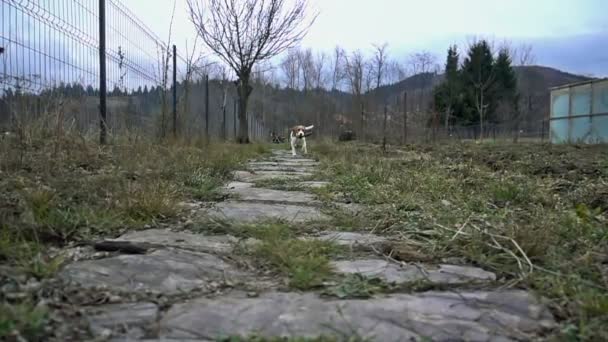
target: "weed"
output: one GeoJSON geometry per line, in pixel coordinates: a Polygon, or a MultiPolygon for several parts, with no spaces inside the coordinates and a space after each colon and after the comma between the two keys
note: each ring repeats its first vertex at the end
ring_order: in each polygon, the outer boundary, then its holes
{"type": "Polygon", "coordinates": [[[280,220],[243,224],[238,224],[226,221],[217,220],[201,224],[203,230],[208,233],[228,234],[243,238],[253,238],[260,241],[254,247],[253,256],[262,264],[270,267],[289,279],[289,286],[298,289],[308,289],[320,286],[324,280],[328,278],[332,272],[329,262],[329,257],[340,252],[340,247],[328,241],[312,240],[304,240],[297,237],[297,229],[280,220]]]}
{"type": "Polygon", "coordinates": [[[301,180],[295,180],[287,178],[274,178],[270,179],[265,179],[257,181],[254,184],[255,187],[262,188],[287,191],[300,191],[304,189],[302,185],[300,185],[301,180]]]}
{"type": "Polygon", "coordinates": [[[383,281],[378,278],[372,278],[366,277],[360,274],[349,274],[340,279],[339,283],[324,290],[322,294],[335,297],[342,299],[351,298],[356,298],[363,299],[372,297],[376,293],[381,292],[385,286],[384,285],[383,281]]]}
{"type": "Polygon", "coordinates": [[[33,241],[28,241],[19,237],[19,235],[3,229],[0,233],[0,260],[16,267],[27,274],[39,279],[53,276],[60,268],[63,262],[63,258],[59,256],[53,257],[46,256],[44,245],[33,241]]]}
{"type": "Polygon", "coordinates": [[[191,193],[194,199],[202,201],[211,201],[221,199],[224,195],[217,189],[222,185],[221,180],[215,177],[206,170],[200,168],[185,179],[184,184],[191,193]]]}
{"type": "Polygon", "coordinates": [[[30,303],[26,303],[11,305],[13,304],[0,303],[0,339],[14,340],[40,341],[44,340],[45,331],[44,330],[47,320],[48,311],[45,307],[37,306],[30,303]]]}
{"type": "Polygon", "coordinates": [[[146,221],[171,217],[175,216],[177,212],[176,206],[177,204],[177,192],[174,185],[167,182],[157,181],[151,181],[141,184],[129,183],[122,197],[122,207],[126,216],[134,220],[146,221]]]}
{"type": "Polygon", "coordinates": [[[304,240],[293,237],[293,233],[287,225],[272,225],[260,227],[256,237],[262,241],[257,248],[255,253],[257,257],[262,259],[283,274],[289,277],[289,284],[291,287],[304,290],[319,286],[331,273],[331,269],[328,257],[336,252],[336,246],[329,242],[316,240],[304,240]]]}
{"type": "Polygon", "coordinates": [[[608,336],[599,326],[607,324],[608,308],[606,304],[607,272],[604,257],[608,248],[608,225],[607,184],[608,170],[602,162],[608,159],[608,150],[594,147],[546,146],[520,144],[411,146],[390,155],[375,153],[372,147],[355,144],[342,144],[318,148],[321,174],[332,182],[321,196],[327,200],[344,199],[378,208],[353,217],[338,215],[335,224],[346,227],[374,226],[376,232],[391,231],[404,235],[417,245],[420,253],[437,256],[463,258],[484,267],[552,299],[556,303],[555,312],[563,320],[566,332],[584,340],[606,340],[608,336]]]}

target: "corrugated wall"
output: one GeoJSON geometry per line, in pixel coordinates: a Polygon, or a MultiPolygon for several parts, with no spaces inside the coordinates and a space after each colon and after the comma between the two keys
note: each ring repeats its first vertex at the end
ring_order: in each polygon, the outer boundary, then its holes
{"type": "Polygon", "coordinates": [[[551,141],[554,143],[586,143],[590,144],[601,143],[608,143],[608,80],[601,80],[588,83],[575,85],[567,87],[556,89],[551,92],[551,141]]]}

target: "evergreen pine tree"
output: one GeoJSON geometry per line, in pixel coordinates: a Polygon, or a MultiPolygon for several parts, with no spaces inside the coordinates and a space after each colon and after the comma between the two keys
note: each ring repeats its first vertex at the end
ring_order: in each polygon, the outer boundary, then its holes
{"type": "Polygon", "coordinates": [[[495,60],[490,46],[487,41],[481,40],[471,46],[463,63],[462,72],[462,76],[463,86],[466,91],[467,115],[474,122],[480,123],[480,139],[483,139],[484,129],[484,123],[487,118],[492,117],[497,105],[498,100],[497,81],[495,66],[495,60]]]}

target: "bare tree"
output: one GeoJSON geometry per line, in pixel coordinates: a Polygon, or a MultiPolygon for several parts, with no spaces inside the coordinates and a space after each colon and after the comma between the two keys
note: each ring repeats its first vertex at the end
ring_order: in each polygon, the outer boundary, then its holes
{"type": "Polygon", "coordinates": [[[419,91],[419,101],[417,105],[418,112],[424,110],[424,101],[426,92],[432,85],[432,80],[433,78],[432,71],[436,69],[437,62],[436,56],[426,50],[421,52],[412,54],[409,59],[409,63],[413,71],[413,75],[417,75],[418,82],[417,87],[419,91]]]}
{"type": "Polygon", "coordinates": [[[522,66],[527,66],[532,65],[536,63],[536,58],[533,50],[533,46],[529,44],[522,44],[517,48],[515,49],[512,55],[516,57],[517,65],[522,66]]]}
{"type": "Polygon", "coordinates": [[[375,74],[376,72],[375,67],[373,63],[373,61],[366,61],[364,64],[364,75],[363,79],[364,89],[364,93],[367,93],[371,91],[375,85],[376,78],[375,74]]]}
{"type": "MultiPolygon", "coordinates": [[[[518,111],[515,112],[514,123],[514,133],[513,140],[516,144],[519,138],[521,122],[524,117],[529,117],[533,111],[533,90],[534,88],[533,81],[526,69],[529,66],[534,65],[536,61],[532,45],[522,44],[511,52],[511,55],[516,62],[519,69],[518,82],[518,86],[520,93],[518,111]]],[[[541,128],[544,129],[544,121],[541,128]]]]}
{"type": "Polygon", "coordinates": [[[312,84],[314,77],[314,64],[312,50],[310,49],[303,50],[299,50],[298,59],[303,82],[302,87],[305,93],[312,88],[312,84]]]}
{"type": "Polygon", "coordinates": [[[253,89],[250,84],[250,79],[253,68],[256,63],[267,60],[298,44],[303,38],[316,18],[316,14],[309,19],[306,14],[309,0],[187,0],[191,20],[195,26],[204,43],[224,62],[235,72],[237,78],[236,83],[239,100],[239,111],[238,115],[240,124],[237,140],[240,143],[249,143],[247,115],[247,106],[249,97],[253,89]]]}
{"type": "Polygon", "coordinates": [[[332,90],[339,89],[340,84],[344,78],[345,70],[344,72],[343,62],[346,56],[345,52],[340,46],[336,46],[334,50],[332,65],[332,73],[331,77],[332,85],[332,90]]]}
{"type": "Polygon", "coordinates": [[[408,73],[406,67],[397,60],[389,60],[386,69],[386,78],[387,82],[393,84],[401,81],[407,78],[408,73]]]}
{"type": "Polygon", "coordinates": [[[324,53],[318,53],[314,59],[313,64],[314,68],[313,81],[313,87],[317,89],[325,88],[326,81],[324,71],[325,63],[327,59],[327,55],[324,53]]]}
{"type": "Polygon", "coordinates": [[[158,61],[156,75],[157,84],[161,89],[161,113],[160,134],[161,138],[165,138],[167,127],[167,121],[169,109],[168,97],[169,87],[169,71],[172,54],[171,44],[172,40],[172,31],[176,5],[176,0],[173,4],[168,34],[168,38],[166,42],[158,45],[157,46],[158,61]]]}
{"type": "Polygon", "coordinates": [[[298,89],[299,83],[300,68],[299,55],[299,49],[293,48],[288,50],[288,53],[284,57],[280,65],[284,75],[287,88],[294,89],[298,89]]]}
{"type": "Polygon", "coordinates": [[[363,131],[364,117],[363,98],[362,98],[364,82],[366,68],[366,64],[362,51],[356,50],[349,56],[345,54],[345,74],[349,82],[351,92],[355,97],[355,103],[361,108],[359,124],[360,133],[363,131]]]}
{"type": "Polygon", "coordinates": [[[375,87],[378,88],[382,85],[386,77],[386,73],[388,65],[388,45],[389,44],[385,43],[381,45],[374,45],[374,54],[372,62],[373,62],[373,66],[375,73],[376,83],[375,87]]]}
{"type": "Polygon", "coordinates": [[[363,86],[363,81],[365,69],[365,63],[364,56],[360,50],[355,51],[349,56],[345,54],[344,57],[345,64],[344,62],[345,75],[348,80],[350,89],[353,94],[357,97],[362,96],[363,86]]]}
{"type": "Polygon", "coordinates": [[[198,67],[202,60],[203,56],[197,53],[198,36],[194,41],[192,50],[190,52],[186,41],[186,72],[184,76],[182,82],[183,86],[183,90],[182,96],[180,100],[183,115],[181,116],[189,115],[190,111],[190,99],[191,83],[196,74],[198,70],[198,67]]]}

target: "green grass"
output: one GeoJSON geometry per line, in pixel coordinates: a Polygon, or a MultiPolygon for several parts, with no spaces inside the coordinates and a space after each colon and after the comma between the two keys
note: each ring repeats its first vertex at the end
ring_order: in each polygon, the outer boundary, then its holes
{"type": "Polygon", "coordinates": [[[120,144],[120,140],[113,145],[98,147],[97,142],[66,133],[60,137],[45,137],[31,136],[20,139],[16,137],[0,141],[0,218],[2,233],[0,244],[0,260],[37,276],[51,275],[55,262],[47,257],[48,246],[62,246],[69,242],[106,236],[111,237],[122,231],[174,220],[180,215],[179,202],[191,200],[214,200],[219,194],[217,188],[232,177],[232,172],[243,166],[247,159],[269,152],[267,145],[216,144],[199,146],[175,142],[160,143],[147,141],[120,144]]]}
{"type": "Polygon", "coordinates": [[[27,303],[12,305],[10,304],[0,303],[0,340],[14,341],[43,341],[45,336],[45,327],[47,323],[47,318],[48,312],[46,308],[27,303]]]}
{"type": "Polygon", "coordinates": [[[225,221],[213,221],[200,224],[199,230],[214,234],[229,234],[237,237],[258,239],[259,243],[255,244],[252,251],[248,250],[242,251],[245,257],[253,256],[256,261],[262,266],[274,270],[277,274],[286,277],[289,287],[302,290],[317,288],[321,286],[324,280],[328,279],[333,274],[329,263],[330,257],[340,253],[343,249],[329,241],[299,239],[298,234],[302,232],[296,227],[282,221],[271,221],[246,224],[241,224],[225,221]]]}
{"type": "MultiPolygon", "coordinates": [[[[400,151],[380,152],[380,147],[354,144],[338,144],[315,148],[320,158],[322,176],[332,182],[320,197],[326,201],[345,198],[371,206],[362,217],[350,218],[346,215],[339,216],[333,224],[356,229],[375,226],[377,233],[396,233],[412,242],[418,252],[439,257],[460,257],[497,273],[517,286],[528,288],[550,299],[555,315],[566,328],[564,334],[588,341],[608,339],[607,330],[599,328],[608,325],[608,269],[605,262],[608,245],[608,150],[603,146],[557,146],[533,144],[463,144],[428,146],[410,146],[400,151]]],[[[558,339],[565,337],[558,332],[558,339]]]]}
{"type": "Polygon", "coordinates": [[[322,293],[327,296],[335,297],[341,299],[353,298],[362,299],[370,298],[377,293],[384,292],[387,286],[380,278],[371,278],[358,274],[350,274],[340,278],[336,285],[331,286],[325,289],[322,293]]]}
{"type": "Polygon", "coordinates": [[[12,234],[6,229],[0,230],[0,261],[4,264],[11,265],[20,271],[28,275],[39,279],[51,277],[60,269],[64,259],[60,256],[55,256],[51,257],[46,254],[46,246],[36,241],[29,241],[18,237],[14,234],[12,234]]]}
{"type": "Polygon", "coordinates": [[[261,241],[255,250],[254,255],[264,264],[269,266],[288,278],[290,287],[302,290],[310,289],[321,286],[323,281],[333,273],[329,263],[329,257],[338,252],[338,247],[331,242],[315,240],[303,240],[296,237],[293,230],[287,224],[263,224],[256,227],[253,236],[261,241]]]}
{"type": "MultiPolygon", "coordinates": [[[[72,242],[113,237],[124,231],[176,221],[181,214],[180,202],[193,200],[204,201],[217,199],[220,194],[217,188],[232,177],[232,171],[243,167],[248,159],[270,152],[267,145],[252,144],[248,145],[224,144],[199,145],[173,141],[157,142],[140,140],[135,142],[119,138],[111,145],[100,147],[94,139],[89,140],[72,132],[59,135],[47,132],[43,134],[18,135],[0,141],[0,263],[8,268],[0,268],[0,279],[5,270],[31,278],[42,279],[54,276],[65,262],[60,253],[51,253],[51,249],[60,248],[72,242]]],[[[37,341],[42,339],[46,310],[30,306],[29,297],[20,301],[0,303],[0,339],[37,341]]]]}

